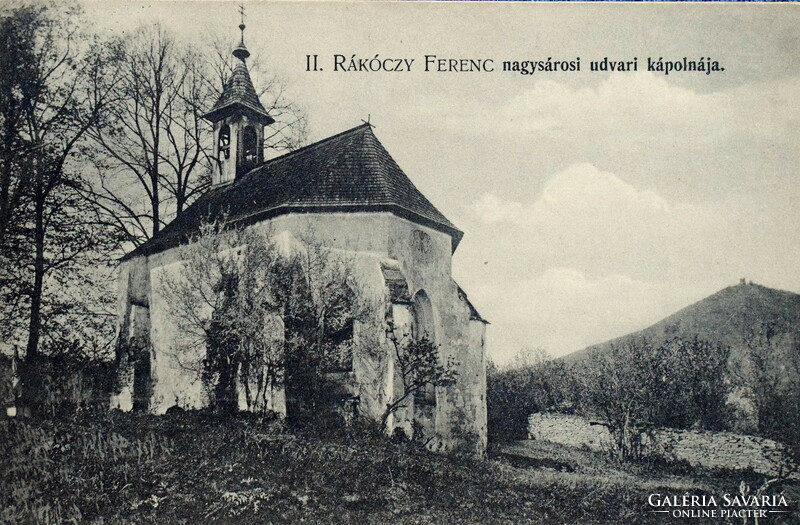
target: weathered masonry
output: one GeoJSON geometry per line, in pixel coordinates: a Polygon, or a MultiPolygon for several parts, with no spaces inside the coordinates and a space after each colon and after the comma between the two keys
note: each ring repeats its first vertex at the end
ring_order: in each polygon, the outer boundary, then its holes
{"type": "MultiPolygon", "coordinates": [[[[414,422],[431,437],[430,446],[439,449],[462,448],[480,453],[486,446],[485,322],[451,275],[451,259],[463,234],[418,191],[376,137],[370,124],[362,125],[265,162],[262,147],[264,128],[274,122],[257,97],[245,63],[249,54],[243,42],[232,52],[238,61],[221,97],[205,117],[213,123],[216,161],[210,189],[162,231],[122,259],[119,284],[119,348],[138,349],[120,356],[120,392],[112,398],[112,407],[125,410],[138,409],[160,414],[173,406],[198,409],[209,401],[196,375],[182,367],[175,355],[176,328],[160,286],[164,276],[181,270],[180,246],[187,243],[204,221],[226,217],[228,221],[301,245],[310,232],[339,253],[346,254],[365,300],[381,306],[353,328],[353,365],[341,375],[342,389],[358,403],[359,414],[377,419],[398,393],[394,352],[385,330],[388,323],[427,335],[439,348],[441,359],[453,358],[458,376],[453,385],[437,386],[428,398],[413,400],[390,421],[390,427],[409,431],[414,422]]],[[[286,414],[286,394],[278,388],[265,407],[286,414]]]]}

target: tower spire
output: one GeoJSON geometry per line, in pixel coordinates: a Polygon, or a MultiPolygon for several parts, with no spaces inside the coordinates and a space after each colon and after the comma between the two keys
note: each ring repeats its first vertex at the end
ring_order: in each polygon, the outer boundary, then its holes
{"type": "Polygon", "coordinates": [[[244,30],[246,26],[245,25],[244,21],[245,13],[245,9],[243,4],[239,4],[239,12],[241,17],[241,21],[239,27],[239,28],[241,32],[241,44],[244,45],[244,30]]]}
{"type": "Polygon", "coordinates": [[[239,5],[241,40],[232,53],[236,58],[230,74],[216,103],[203,117],[213,123],[215,142],[213,157],[216,161],[212,173],[212,185],[228,183],[243,175],[263,161],[264,127],[275,122],[260,101],[249,74],[246,60],[250,55],[244,43],[244,5],[239,5]]]}
{"type": "Polygon", "coordinates": [[[243,4],[239,4],[239,11],[241,18],[241,22],[238,27],[239,27],[241,33],[241,37],[239,45],[234,49],[232,54],[237,58],[244,62],[250,55],[250,54],[245,45],[244,40],[244,31],[246,27],[244,22],[245,14],[245,9],[243,4]]]}

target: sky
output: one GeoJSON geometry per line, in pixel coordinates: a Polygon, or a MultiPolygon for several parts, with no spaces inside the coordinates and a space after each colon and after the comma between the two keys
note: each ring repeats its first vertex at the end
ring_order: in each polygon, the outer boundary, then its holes
{"type": "MultiPolygon", "coordinates": [[[[556,357],[640,329],[743,278],[771,287],[800,293],[800,77],[800,10],[791,4],[587,4],[246,2],[246,43],[254,58],[286,84],[286,96],[306,109],[312,142],[355,126],[369,118],[377,136],[414,183],[465,235],[453,259],[453,275],[488,321],[489,358],[503,365],[522,349],[539,347],[556,357]],[[415,59],[410,71],[334,71],[335,54],[360,58],[415,59]],[[494,72],[424,72],[425,57],[494,60],[494,72]],[[502,61],[574,60],[581,58],[580,72],[537,71],[530,76],[502,70],[502,61]],[[669,73],[647,71],[647,59],[717,61],[725,71],[669,73]],[[613,61],[638,59],[636,72],[591,71],[590,63],[607,57],[613,61]],[[317,54],[322,71],[306,71],[306,56],[317,54]]],[[[158,20],[187,41],[200,45],[212,34],[228,34],[233,45],[239,37],[237,2],[103,2],[83,3],[95,29],[115,35],[158,20]]]]}

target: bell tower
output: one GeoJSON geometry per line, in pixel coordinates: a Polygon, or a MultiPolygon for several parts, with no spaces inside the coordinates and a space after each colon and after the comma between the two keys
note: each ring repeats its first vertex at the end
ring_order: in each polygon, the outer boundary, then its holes
{"type": "Polygon", "coordinates": [[[251,55],[244,44],[244,32],[245,28],[243,8],[239,8],[243,20],[239,27],[241,34],[241,41],[231,54],[236,58],[231,75],[225,84],[223,91],[213,108],[203,117],[213,124],[214,134],[212,187],[229,183],[263,162],[264,127],[274,122],[261,103],[254,87],[245,60],[251,55]]]}

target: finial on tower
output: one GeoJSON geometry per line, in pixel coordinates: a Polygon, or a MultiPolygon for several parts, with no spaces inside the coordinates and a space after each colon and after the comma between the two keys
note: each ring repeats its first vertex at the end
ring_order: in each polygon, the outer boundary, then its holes
{"type": "Polygon", "coordinates": [[[239,45],[233,50],[233,55],[243,61],[251,55],[245,46],[244,41],[244,31],[246,27],[244,23],[245,11],[244,5],[240,3],[239,7],[239,11],[241,18],[241,22],[239,26],[241,33],[241,39],[239,45]]]}
{"type": "Polygon", "coordinates": [[[241,22],[239,26],[239,28],[241,32],[241,42],[243,45],[244,41],[244,30],[246,26],[245,25],[244,21],[245,13],[245,9],[243,4],[239,4],[239,11],[241,18],[241,22]]]}

